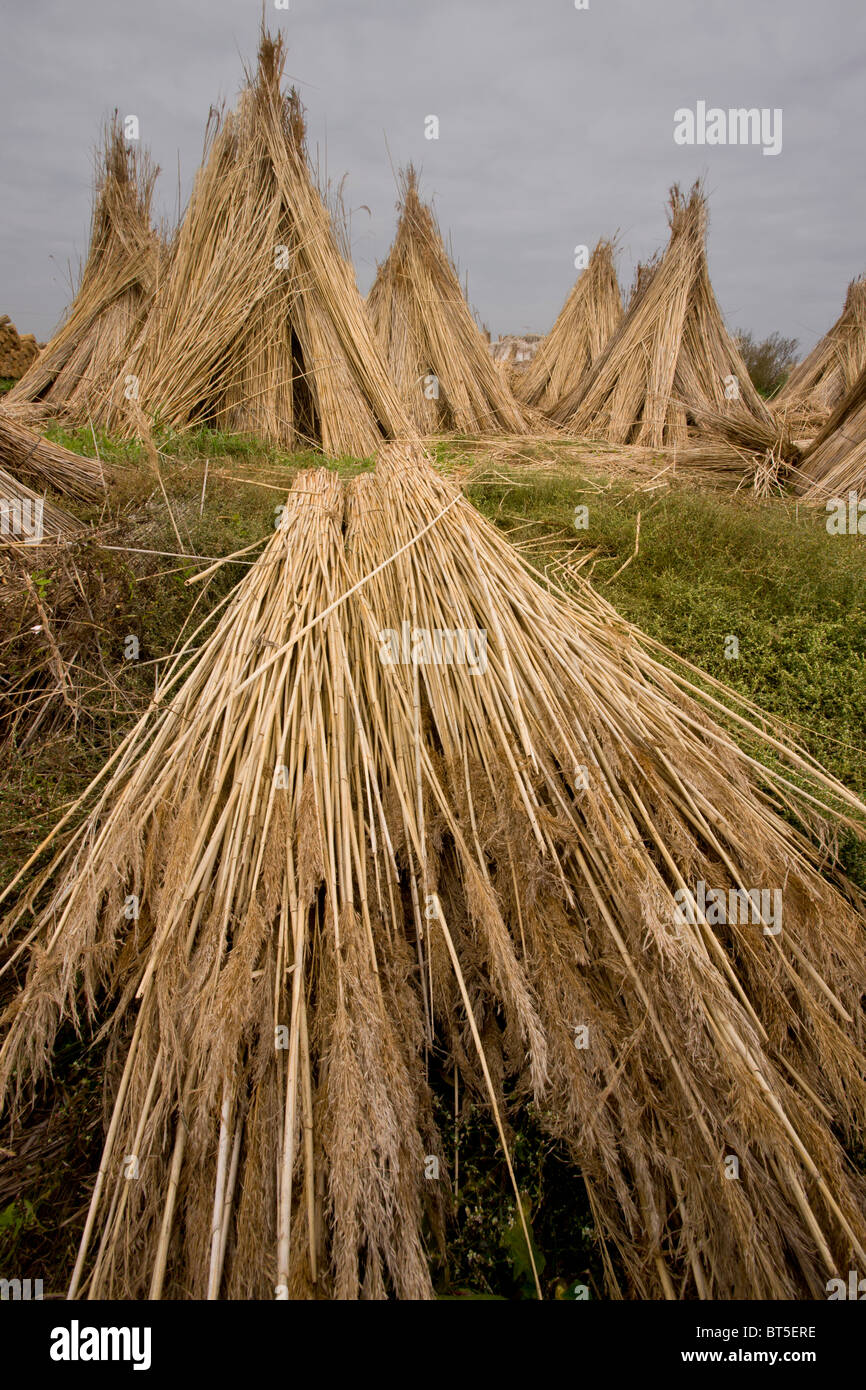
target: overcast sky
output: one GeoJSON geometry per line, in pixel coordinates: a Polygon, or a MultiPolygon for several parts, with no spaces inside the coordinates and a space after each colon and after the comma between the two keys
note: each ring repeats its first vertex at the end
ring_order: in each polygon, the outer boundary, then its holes
{"type": "MultiPolygon", "coordinates": [[[[620,231],[619,278],[627,287],[637,262],[665,243],[668,185],[704,175],[710,200],[709,256],[714,287],[730,327],[797,337],[807,350],[838,315],[848,280],[865,269],[866,185],[863,178],[866,11],[860,0],[593,0],[581,11],[572,0],[291,0],[288,12],[266,0],[266,19],[289,40],[288,71],[307,107],[311,145],[335,181],[348,171],[344,200],[352,210],[353,257],[364,293],[393,236],[395,189],[392,167],[414,159],[464,275],[477,316],[494,332],[548,331],[575,277],[574,247],[620,231]],[[702,101],[710,107],[782,108],[783,148],[775,158],[756,146],[681,146],[674,143],[674,112],[702,101]],[[425,116],[439,117],[439,140],[425,139],[425,116]]],[[[159,214],[175,217],[179,169],[184,202],[198,164],[209,105],[236,96],[244,63],[254,61],[262,0],[0,0],[0,306],[22,331],[48,337],[69,300],[69,279],[87,248],[94,146],[102,122],[115,109],[139,116],[142,140],[162,168],[157,199],[159,214]]]]}

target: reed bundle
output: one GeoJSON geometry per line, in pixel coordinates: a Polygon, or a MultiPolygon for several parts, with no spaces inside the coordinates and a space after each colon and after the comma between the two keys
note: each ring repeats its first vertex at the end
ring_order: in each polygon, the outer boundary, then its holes
{"type": "Polygon", "coordinates": [[[410,165],[400,176],[399,220],[394,244],[378,272],[367,299],[367,311],[405,406],[418,432],[425,437],[444,432],[470,434],[499,432],[520,433],[526,428],[503,371],[498,370],[467,303],[431,208],[420,200],[415,169],[410,165]]]}
{"type": "Polygon", "coordinates": [[[772,418],[753,385],[736,345],[727,333],[709,278],[706,254],[706,204],[699,184],[695,184],[687,198],[674,186],[670,198],[670,242],[660,262],[641,268],[627,314],[591,370],[553,409],[552,418],[573,433],[599,437],[615,443],[635,443],[658,447],[686,443],[689,423],[701,409],[726,415],[731,430],[739,422],[751,428],[755,419],[772,429],[772,418]]]}
{"type": "Polygon", "coordinates": [[[798,473],[798,485],[805,502],[821,505],[831,499],[848,500],[849,493],[854,492],[861,501],[866,497],[866,365],[859,376],[802,456],[798,473]]]}
{"type": "Polygon", "coordinates": [[[79,455],[40,436],[25,428],[0,409],[0,463],[18,476],[83,501],[96,501],[104,491],[104,478],[99,461],[79,455]]]}
{"type": "Polygon", "coordinates": [[[866,276],[861,276],[850,283],[841,315],[807,357],[793,369],[774,403],[794,423],[802,430],[823,423],[853,387],[866,364],[866,276]]]}
{"type": "Polygon", "coordinates": [[[126,143],[117,114],[105,129],[102,146],[97,155],[97,172],[89,251],[79,287],[66,318],[26,373],[4,399],[4,406],[25,416],[62,415],[79,424],[110,425],[112,417],[112,392],[119,372],[141,327],[156,288],[163,248],[159,236],[150,224],[151,197],[158,171],[147,154],[126,143]]]}
{"type": "MultiPolygon", "coordinates": [[[[203,162],[172,250],[171,262],[143,335],[122,376],[137,379],[137,408],[177,428],[207,425],[230,431],[251,433],[281,447],[320,446],[328,453],[367,456],[385,439],[408,434],[409,427],[370,328],[351,267],[339,252],[329,214],[311,177],[306,155],[304,118],[296,92],[284,96],[281,85],[286,55],[282,40],[262,36],[256,76],[249,76],[235,111],[209,121],[203,162]]],[[[133,408],[128,425],[138,430],[140,417],[133,408]]]]}
{"type": "Polygon", "coordinates": [[[90,788],[88,815],[35,880],[27,878],[44,845],[5,892],[21,894],[0,929],[8,970],[27,974],[4,1019],[0,1088],[12,1124],[48,1067],[58,1028],[68,1017],[110,1039],[108,1134],[70,1292],[91,1297],[430,1296],[423,1218],[446,1198],[446,1142],[436,1131],[424,1071],[445,1056],[491,1105],[503,1136],[506,1105],[530,1097],[588,1185],[613,1297],[819,1297],[829,1274],[866,1259],[863,1193],[837,1139],[861,1137],[866,1091],[861,1009],[866,976],[862,915],[820,872],[828,846],[816,836],[835,803],[851,824],[866,808],[729,691],[701,694],[694,672],[628,626],[586,585],[570,597],[539,585],[504,539],[411,449],[392,445],[345,493],[332,472],[309,472],[297,478],[277,530],[207,638],[195,633],[159,686],[151,707],[90,788]],[[784,930],[710,921],[693,888],[699,880],[726,889],[784,887],[784,930]],[[472,660],[444,659],[434,636],[484,633],[472,660]],[[739,1159],[739,1181],[725,1178],[727,1157],[739,1159]],[[677,900],[695,908],[678,922],[677,900]]]}
{"type": "Polygon", "coordinates": [[[609,341],[623,316],[622,298],[614,264],[614,243],[602,239],[596,246],[587,267],[578,278],[549,334],[542,342],[527,370],[521,375],[516,388],[520,400],[543,411],[555,408],[562,398],[574,391],[609,341]]]}
{"type": "Polygon", "coordinates": [[[0,317],[0,377],[18,379],[23,376],[27,369],[39,354],[39,347],[33,334],[19,335],[15,325],[7,315],[3,313],[0,317]]]}
{"type": "Polygon", "coordinates": [[[81,523],[61,509],[50,502],[0,466],[0,506],[3,510],[3,525],[0,531],[0,546],[18,548],[26,543],[28,549],[32,544],[68,539],[83,529],[81,523]],[[42,538],[28,538],[31,518],[35,517],[37,506],[41,507],[42,538]],[[26,516],[27,523],[21,536],[17,536],[8,518],[17,514],[26,516]]]}

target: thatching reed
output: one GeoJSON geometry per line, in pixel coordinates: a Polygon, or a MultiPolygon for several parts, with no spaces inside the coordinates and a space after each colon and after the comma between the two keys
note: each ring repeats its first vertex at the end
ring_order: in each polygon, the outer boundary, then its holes
{"type": "Polygon", "coordinates": [[[0,464],[18,477],[40,486],[47,486],[68,496],[84,501],[96,501],[104,491],[105,481],[99,461],[75,453],[25,428],[0,409],[0,464]]]}
{"type": "Polygon", "coordinates": [[[798,486],[805,502],[822,505],[833,498],[847,500],[850,492],[856,493],[858,500],[866,500],[866,365],[859,376],[802,456],[798,472],[798,486]]]}
{"type": "Polygon", "coordinates": [[[61,415],[77,423],[107,426],[112,422],[112,394],[120,370],[140,330],[157,285],[163,244],[150,222],[151,197],[158,171],[144,151],[126,143],[117,114],[106,128],[97,160],[96,184],[89,250],[79,287],[65,320],[25,374],[4,399],[4,405],[25,416],[61,415]]]}
{"type": "Polygon", "coordinates": [[[706,254],[706,203],[698,183],[687,198],[674,186],[670,199],[670,241],[662,260],[643,269],[636,282],[628,312],[591,371],[553,409],[552,418],[573,433],[601,438],[616,443],[636,443],[657,447],[686,443],[689,425],[703,411],[725,415],[730,432],[740,423],[751,429],[757,419],[773,434],[773,419],[753,385],[739,351],[728,334],[710,283],[706,254]]]}
{"type": "Polygon", "coordinates": [[[82,524],[0,466],[0,547],[17,549],[67,539],[83,529],[82,524]]]}
{"type": "Polygon", "coordinates": [[[418,432],[425,437],[455,431],[462,434],[503,432],[522,433],[526,425],[503,372],[498,370],[467,303],[456,272],[443,243],[432,209],[420,200],[415,169],[410,165],[400,176],[399,218],[396,236],[388,256],[380,267],[367,299],[367,311],[405,406],[418,432]]]}
{"type": "Polygon", "coordinates": [[[10,379],[19,379],[37,357],[40,349],[33,334],[20,335],[8,315],[4,314],[0,316],[0,377],[10,379]]]}
{"type": "Polygon", "coordinates": [[[854,386],[866,364],[866,275],[850,282],[841,315],[808,356],[792,370],[773,404],[790,420],[790,427],[807,432],[817,424],[822,424],[854,386]]]}
{"type": "Polygon", "coordinates": [[[579,276],[550,332],[542,342],[527,370],[521,376],[516,388],[520,400],[543,411],[550,411],[566,396],[574,391],[609,341],[623,316],[622,298],[614,263],[614,243],[602,239],[596,246],[586,268],[579,276]]]}
{"type": "Polygon", "coordinates": [[[203,163],[172,249],[171,262],[142,338],[122,375],[137,381],[137,399],[130,408],[130,429],[140,428],[141,412],[177,429],[202,426],[255,435],[283,448],[319,446],[329,453],[367,456],[387,438],[408,434],[409,427],[370,328],[351,267],[340,253],[330,217],[308,167],[303,116],[298,96],[281,92],[285,55],[282,40],[262,36],[257,73],[249,77],[235,111],[209,122],[203,163]]]}
{"type": "Polygon", "coordinates": [[[445,1198],[447,1146],[434,1124],[424,1065],[445,1053],[503,1126],[506,1105],[531,1097],[550,1132],[568,1146],[590,1194],[613,1297],[820,1297],[828,1275],[866,1261],[863,1191],[836,1139],[861,1140],[866,1093],[861,1004],[866,981],[863,916],[823,875],[828,842],[816,839],[829,800],[860,817],[866,809],[729,691],[701,695],[692,672],[621,621],[587,585],[571,598],[538,585],[507,544],[423,459],[395,446],[345,494],[332,472],[298,477],[277,531],[208,636],[192,634],[142,717],[85,797],[90,813],[36,879],[28,880],[43,845],[3,895],[21,894],[0,930],[20,990],[4,1017],[0,1088],[12,1124],[48,1070],[58,1029],[67,1018],[109,1040],[107,1138],[70,1292],[91,1297],[430,1296],[423,1216],[445,1198]],[[718,919],[695,891],[700,881],[724,890],[781,889],[785,924],[777,933],[766,914],[718,919]]]}

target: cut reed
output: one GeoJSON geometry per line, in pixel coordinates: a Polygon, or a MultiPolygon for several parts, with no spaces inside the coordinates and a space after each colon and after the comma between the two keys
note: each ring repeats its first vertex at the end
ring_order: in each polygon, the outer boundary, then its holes
{"type": "Polygon", "coordinates": [[[25,418],[61,415],[78,424],[108,427],[113,418],[112,395],[119,372],[139,332],[156,290],[164,247],[150,220],[151,197],[158,172],[147,153],[126,142],[117,112],[105,130],[97,161],[96,186],[88,255],[77,292],[65,320],[31,366],[4,399],[4,406],[25,418]]]}
{"type": "Polygon", "coordinates": [[[432,211],[419,197],[416,172],[410,164],[400,175],[399,221],[394,243],[385,262],[380,267],[367,299],[367,310],[404,405],[417,430],[424,437],[453,430],[463,434],[524,432],[523,416],[472,315],[432,211]]]}
{"type": "Polygon", "coordinates": [[[333,455],[368,456],[387,438],[403,437],[411,431],[370,328],[350,264],[341,256],[330,216],[311,175],[306,152],[304,116],[296,92],[284,96],[281,86],[285,62],[284,41],[262,34],[256,75],[249,75],[235,111],[222,116],[211,112],[202,166],[172,249],[171,260],[142,337],[122,372],[117,391],[130,376],[137,382],[137,398],[128,412],[127,429],[140,429],[140,412],[178,429],[202,426],[255,435],[282,448],[318,446],[333,455]]]}
{"type": "Polygon", "coordinates": [[[614,264],[614,242],[602,240],[596,246],[586,268],[578,278],[549,334],[541,343],[530,365],[518,378],[516,388],[520,400],[543,411],[554,409],[563,398],[575,391],[612,336],[623,316],[622,298],[614,264]]]}
{"type": "Polygon", "coordinates": [[[90,814],[31,882],[46,843],[6,890],[5,966],[22,984],[4,1019],[0,1085],[11,1125],[48,1071],[59,1025],[68,1018],[109,1041],[107,1140],[70,1292],[91,1297],[431,1296],[423,1214],[446,1203],[446,1183],[428,1180],[430,1157],[446,1172],[446,1141],[437,1133],[424,1067],[444,1055],[499,1116],[528,1098],[587,1183],[615,1297],[820,1297],[828,1275],[866,1258],[863,1189],[839,1142],[861,1140],[866,1088],[861,1009],[866,977],[862,907],[842,881],[826,878],[831,823],[858,826],[866,808],[753,708],[639,634],[585,584],[568,595],[541,585],[505,541],[412,448],[392,445],[345,493],[325,470],[298,477],[275,535],[195,654],[179,653],[145,714],[84,798],[90,814]],[[784,931],[775,934],[764,909],[750,922],[712,916],[696,886],[747,894],[757,885],[784,891],[784,931]],[[738,1158],[740,1181],[725,1177],[728,1157],[738,1158]]]}
{"type": "Polygon", "coordinates": [[[706,255],[706,204],[699,184],[695,184],[687,198],[674,186],[670,198],[670,242],[662,259],[640,268],[628,311],[593,367],[553,409],[551,418],[575,434],[597,437],[613,442],[643,444],[653,447],[686,444],[689,424],[701,410],[726,416],[729,436],[739,422],[753,430],[756,420],[773,433],[773,418],[755,389],[737,347],[728,335],[710,281],[706,255]]]}

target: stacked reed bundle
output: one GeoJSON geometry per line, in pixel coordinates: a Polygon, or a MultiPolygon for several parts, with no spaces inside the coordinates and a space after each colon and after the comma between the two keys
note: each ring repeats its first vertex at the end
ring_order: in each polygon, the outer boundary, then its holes
{"type": "Polygon", "coordinates": [[[138,380],[137,407],[130,411],[130,428],[140,428],[140,410],[178,429],[203,425],[256,435],[284,448],[318,445],[331,454],[369,455],[387,438],[404,435],[409,427],[369,326],[351,266],[341,256],[326,207],[312,181],[306,157],[304,120],[297,94],[284,95],[281,88],[285,57],[282,40],[262,36],[256,76],[249,76],[236,110],[209,123],[204,159],[172,251],[171,262],[142,338],[122,374],[138,380]]]}
{"type": "Polygon", "coordinates": [[[6,378],[19,379],[37,357],[40,349],[33,334],[19,335],[15,325],[7,315],[3,313],[0,317],[0,377],[6,378]]]}
{"type": "Polygon", "coordinates": [[[467,303],[455,269],[447,253],[431,208],[420,201],[415,169],[410,165],[400,176],[399,222],[394,242],[385,262],[381,265],[367,299],[367,311],[405,406],[417,430],[424,436],[453,431],[464,434],[525,432],[526,426],[503,373],[498,370],[467,303]]]}
{"type": "Polygon", "coordinates": [[[798,487],[807,503],[822,505],[833,498],[848,501],[849,493],[854,492],[860,501],[866,499],[866,365],[801,458],[798,473],[798,487]]]}
{"type": "Polygon", "coordinates": [[[588,265],[574,285],[549,335],[544,339],[527,370],[521,374],[516,390],[520,400],[543,411],[553,410],[561,399],[575,390],[609,341],[623,316],[622,298],[614,265],[614,243],[603,240],[596,245],[588,265]]]}
{"type": "Polygon", "coordinates": [[[40,436],[23,427],[6,413],[0,409],[0,463],[18,476],[38,485],[48,486],[65,495],[84,501],[93,501],[99,498],[104,489],[104,478],[99,461],[79,455],[40,436]]]}
{"type": "Polygon", "coordinates": [[[108,426],[112,419],[112,392],[120,370],[148,312],[158,280],[162,249],[160,238],[150,225],[151,196],[158,171],[147,155],[126,144],[117,113],[105,131],[101,150],[97,154],[97,175],[89,250],[80,286],[63,323],[23,377],[4,398],[4,406],[24,416],[62,415],[76,423],[108,426]]]}
{"type": "Polygon", "coordinates": [[[850,282],[841,315],[808,356],[793,369],[774,403],[790,422],[790,426],[808,434],[817,425],[823,424],[855,384],[866,363],[866,275],[850,282]]]}
{"type": "Polygon", "coordinates": [[[666,251],[659,263],[645,267],[635,286],[628,312],[591,371],[557,404],[551,416],[572,433],[599,437],[615,443],[636,443],[657,447],[686,443],[689,424],[702,411],[716,412],[727,418],[729,432],[739,424],[752,430],[756,419],[772,434],[772,417],[752,384],[737,347],[728,334],[710,283],[706,254],[706,203],[698,183],[687,198],[674,186],[670,200],[671,237],[666,251]]]}
{"type": "Polygon", "coordinates": [[[447,1153],[433,1119],[423,1063],[444,1053],[502,1122],[508,1098],[530,1097],[587,1182],[614,1297],[821,1297],[828,1276],[866,1259],[863,1193],[835,1136],[857,1140],[866,1103],[861,1004],[866,981],[862,915],[821,873],[827,842],[815,839],[830,800],[860,815],[866,808],[730,693],[700,694],[690,670],[624,623],[587,585],[571,598],[540,586],[504,540],[420,457],[394,446],[345,496],[330,472],[298,477],[276,533],[199,650],[180,652],[145,715],[89,791],[90,813],[37,879],[22,888],[41,848],[5,893],[22,892],[1,930],[10,969],[27,977],[4,1019],[0,1088],[13,1122],[48,1066],[59,1026],[71,1016],[111,1039],[110,1121],[71,1293],[94,1297],[429,1296],[423,1214],[444,1199],[427,1160],[447,1153]],[[784,929],[714,919],[695,892],[699,881],[724,889],[783,888],[784,929]],[[725,1178],[729,1155],[739,1159],[739,1181],[725,1178]]]}

